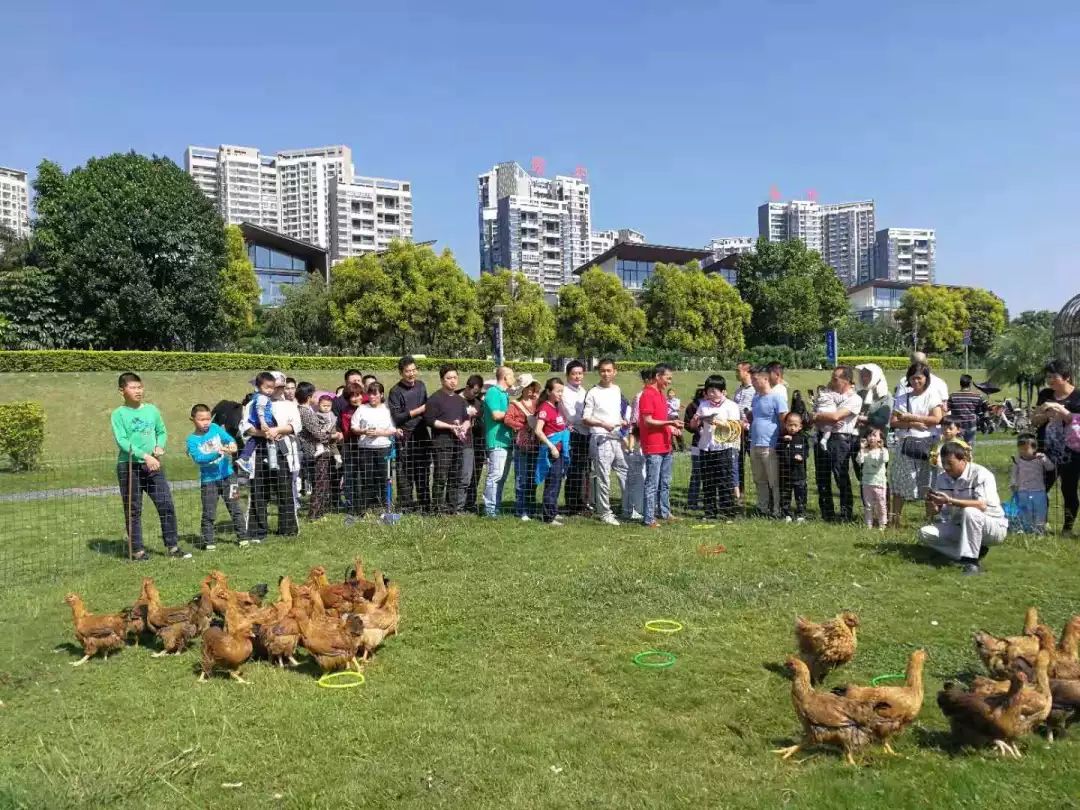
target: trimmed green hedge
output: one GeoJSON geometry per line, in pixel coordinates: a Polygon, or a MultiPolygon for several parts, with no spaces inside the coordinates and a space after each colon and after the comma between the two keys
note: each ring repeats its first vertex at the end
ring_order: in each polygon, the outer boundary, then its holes
{"type": "MultiPolygon", "coordinates": [[[[0,351],[0,373],[30,372],[175,371],[219,371],[273,368],[284,370],[343,370],[353,367],[366,371],[395,371],[399,357],[373,357],[266,355],[235,353],[210,353],[143,351],[39,350],[25,351],[0,351]]],[[[493,361],[484,359],[452,359],[428,357],[417,357],[419,370],[437,370],[443,363],[452,362],[463,372],[493,372],[493,361]]],[[[519,372],[544,372],[548,370],[547,363],[511,362],[512,367],[519,372]]]]}
{"type": "Polygon", "coordinates": [[[17,470],[28,470],[35,467],[42,454],[45,436],[45,413],[41,403],[25,401],[0,404],[0,454],[10,457],[12,467],[17,470]]]}
{"type": "MultiPolygon", "coordinates": [[[[908,356],[838,356],[839,364],[854,366],[869,363],[877,364],[884,370],[906,370],[911,365],[908,356]]],[[[928,363],[931,367],[940,370],[943,366],[941,357],[928,356],[928,363]]]]}

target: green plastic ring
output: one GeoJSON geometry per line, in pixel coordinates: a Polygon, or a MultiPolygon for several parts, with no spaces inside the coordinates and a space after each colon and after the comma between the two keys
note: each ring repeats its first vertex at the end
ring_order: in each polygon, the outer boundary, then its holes
{"type": "Polygon", "coordinates": [[[651,632],[670,634],[679,632],[683,629],[683,625],[677,621],[664,619],[655,619],[647,621],[644,625],[645,629],[651,632]]]}
{"type": "Polygon", "coordinates": [[[319,687],[331,689],[344,689],[357,687],[363,684],[365,680],[363,673],[355,671],[348,670],[324,674],[317,682],[319,687]],[[340,678],[352,678],[353,680],[342,683],[333,683],[340,678]]]}
{"type": "Polygon", "coordinates": [[[669,652],[649,650],[636,654],[631,661],[638,667],[659,669],[668,668],[674,665],[676,661],[676,656],[669,652]],[[648,657],[658,657],[660,660],[646,661],[648,657]]]}
{"type": "Polygon", "coordinates": [[[885,674],[874,677],[871,681],[871,685],[875,687],[884,681],[892,681],[897,680],[902,681],[906,680],[906,674],[902,673],[893,673],[891,674],[885,674]]]}

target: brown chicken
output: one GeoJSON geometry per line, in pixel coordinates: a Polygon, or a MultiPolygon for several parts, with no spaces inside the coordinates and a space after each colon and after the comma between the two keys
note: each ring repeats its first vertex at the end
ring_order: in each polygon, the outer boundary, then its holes
{"type": "Polygon", "coordinates": [[[307,584],[317,586],[324,605],[326,609],[341,614],[354,612],[358,606],[371,598],[375,588],[374,584],[362,579],[363,571],[361,562],[358,557],[355,569],[351,573],[353,578],[340,583],[330,583],[326,576],[326,569],[322,566],[312,567],[307,584]]]}
{"type": "Polygon", "coordinates": [[[873,704],[859,702],[827,692],[815,692],[811,684],[809,668],[800,658],[790,657],[785,664],[793,676],[792,687],[792,700],[796,714],[803,726],[803,736],[799,743],[789,747],[773,750],[785,760],[804,748],[816,746],[833,746],[842,749],[847,764],[855,764],[853,753],[875,741],[873,704]]]}
{"type": "Polygon", "coordinates": [[[328,616],[317,592],[311,594],[315,608],[311,616],[298,611],[295,615],[299,628],[302,643],[324,672],[329,672],[354,667],[359,670],[360,666],[356,659],[357,652],[360,642],[359,637],[363,630],[362,617],[352,616],[345,620],[328,616]]]}
{"type": "Polygon", "coordinates": [[[72,666],[81,666],[100,651],[103,655],[103,659],[107,660],[109,652],[125,647],[127,631],[127,617],[125,613],[107,614],[91,614],[87,612],[80,596],[74,593],[68,593],[64,601],[71,607],[76,636],[84,651],[84,656],[78,662],[72,662],[72,666]]]}
{"type": "Polygon", "coordinates": [[[1051,678],[1066,680],[1073,680],[1080,679],[1080,662],[1058,652],[1053,633],[1046,625],[1041,625],[1036,628],[1035,633],[1039,643],[1040,651],[1046,651],[1049,655],[1049,673],[1051,678]]]}
{"type": "Polygon", "coordinates": [[[276,661],[280,667],[284,667],[286,659],[291,667],[300,665],[294,656],[300,637],[300,628],[295,613],[300,611],[293,606],[293,586],[290,578],[286,576],[279,580],[280,599],[273,604],[274,615],[268,620],[264,620],[258,627],[257,639],[259,646],[271,661],[276,661]]]}
{"type": "Polygon", "coordinates": [[[171,607],[162,607],[160,599],[160,595],[152,578],[144,578],[143,583],[143,597],[146,602],[146,623],[162,642],[163,648],[151,657],[160,657],[170,654],[178,655],[184,651],[191,640],[198,636],[208,627],[213,610],[208,584],[205,579],[201,586],[200,596],[183,606],[171,607]]]}
{"type": "Polygon", "coordinates": [[[225,614],[229,596],[233,597],[237,609],[245,614],[253,611],[261,606],[263,597],[267,594],[267,586],[263,584],[257,585],[248,592],[242,592],[229,589],[227,576],[222,571],[214,570],[206,577],[209,582],[214,611],[221,615],[225,614]]]}
{"type": "Polygon", "coordinates": [[[1022,717],[1023,693],[1026,676],[1021,672],[1013,675],[1008,692],[1003,699],[981,695],[961,689],[952,683],[946,683],[944,689],[938,693],[937,700],[940,709],[949,720],[953,735],[959,742],[976,746],[991,744],[1003,754],[1018,758],[1022,755],[1011,742],[1024,733],[1024,722],[1022,717]]]}
{"type": "Polygon", "coordinates": [[[833,693],[862,703],[872,705],[874,718],[870,726],[875,738],[882,743],[885,751],[891,754],[896,754],[891,745],[891,739],[909,726],[920,713],[924,698],[923,673],[926,656],[925,650],[918,649],[911,653],[908,661],[904,686],[866,687],[850,685],[833,689],[833,693]]]}
{"type": "Polygon", "coordinates": [[[1066,624],[1063,628],[1061,638],[1056,647],[1060,657],[1062,657],[1073,660],[1078,660],[1078,652],[1080,652],[1080,616],[1073,616],[1066,624]]]}
{"type": "Polygon", "coordinates": [[[856,629],[859,625],[859,619],[854,613],[844,612],[833,618],[819,624],[810,621],[800,616],[796,618],[795,637],[801,657],[809,669],[812,683],[816,684],[821,682],[829,671],[852,660],[857,646],[856,629]]]}
{"type": "Polygon", "coordinates": [[[1022,636],[997,637],[985,631],[976,632],[973,637],[977,652],[990,674],[996,678],[1008,678],[1017,658],[1023,658],[1033,664],[1039,648],[1038,639],[1033,635],[1038,623],[1038,612],[1036,607],[1032,606],[1025,613],[1022,636]]]}
{"type": "Polygon", "coordinates": [[[400,620],[399,602],[401,590],[396,582],[386,587],[380,572],[376,572],[376,584],[372,602],[364,604],[359,613],[363,621],[363,631],[360,638],[360,648],[364,662],[384,642],[386,638],[397,633],[400,620]]]}
{"type": "MultiPolygon", "coordinates": [[[[1021,717],[1024,727],[1022,733],[1026,734],[1033,731],[1047,720],[1052,708],[1052,696],[1049,675],[1050,653],[1041,649],[1037,656],[1034,671],[1035,683],[1024,687],[1021,696],[1021,717]]],[[[1011,686],[1011,681],[995,680],[978,676],[973,682],[971,692],[991,698],[1003,698],[1008,692],[1011,686]]],[[[1052,730],[1048,738],[1053,739],[1052,730]]]]}
{"type": "Polygon", "coordinates": [[[1052,697],[1052,705],[1050,714],[1047,720],[1048,734],[1052,740],[1054,732],[1063,733],[1069,724],[1080,717],[1080,680],[1072,680],[1050,679],[1049,684],[1052,697]]]}
{"type": "Polygon", "coordinates": [[[226,605],[225,627],[210,626],[202,635],[202,650],[200,682],[206,681],[215,670],[225,670],[231,678],[241,683],[249,683],[242,678],[239,667],[251,657],[253,650],[253,638],[252,619],[243,616],[234,601],[230,597],[226,605]]]}

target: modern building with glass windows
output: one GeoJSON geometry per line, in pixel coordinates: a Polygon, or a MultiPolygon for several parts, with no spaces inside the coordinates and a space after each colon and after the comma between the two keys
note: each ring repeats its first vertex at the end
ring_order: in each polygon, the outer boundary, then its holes
{"type": "Polygon", "coordinates": [[[579,278],[587,270],[594,266],[618,276],[624,288],[636,292],[642,290],[646,282],[652,275],[657,263],[682,264],[692,261],[701,262],[712,255],[709,250],[626,242],[618,244],[574,270],[574,275],[579,278]]]}
{"type": "Polygon", "coordinates": [[[318,273],[329,283],[329,270],[328,251],[320,246],[286,236],[275,231],[249,223],[241,223],[239,227],[242,231],[249,258],[253,265],[260,285],[260,305],[273,307],[281,303],[284,297],[283,288],[302,282],[312,273],[318,273]]]}
{"type": "Polygon", "coordinates": [[[904,295],[914,284],[909,281],[904,282],[885,280],[876,280],[857,285],[848,289],[847,295],[853,315],[860,321],[867,322],[883,319],[892,322],[895,317],[895,312],[900,306],[904,295]]]}

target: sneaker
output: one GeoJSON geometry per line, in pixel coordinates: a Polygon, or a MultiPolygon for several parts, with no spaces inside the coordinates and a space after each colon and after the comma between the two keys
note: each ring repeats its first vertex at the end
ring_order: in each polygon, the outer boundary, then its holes
{"type": "Polygon", "coordinates": [[[645,517],[634,509],[626,519],[632,522],[642,521],[645,517]]]}
{"type": "Polygon", "coordinates": [[[237,542],[238,547],[243,548],[249,545],[250,541],[246,539],[239,539],[237,542]]]}
{"type": "Polygon", "coordinates": [[[607,525],[614,526],[619,526],[621,525],[617,519],[612,515],[609,514],[602,518],[601,522],[607,525]]]}
{"type": "Polygon", "coordinates": [[[344,522],[344,526],[347,528],[354,526],[358,522],[358,517],[350,514],[345,517],[344,522]]]}
{"type": "Polygon", "coordinates": [[[168,548],[166,553],[168,557],[175,559],[191,559],[192,555],[190,551],[186,551],[178,546],[173,546],[168,548]]]}
{"type": "Polygon", "coordinates": [[[521,515],[519,519],[523,522],[530,522],[531,518],[527,515],[521,515]]]}
{"type": "Polygon", "coordinates": [[[655,520],[650,523],[644,524],[645,528],[654,529],[661,529],[661,525],[655,520]]]}
{"type": "Polygon", "coordinates": [[[132,561],[137,562],[145,562],[150,560],[150,555],[145,549],[141,549],[134,552],[131,558],[132,561]]]}
{"type": "Polygon", "coordinates": [[[977,564],[969,563],[962,566],[962,576],[971,576],[978,575],[982,573],[981,567],[977,564]]]}
{"type": "Polygon", "coordinates": [[[253,476],[254,470],[250,459],[245,459],[237,458],[235,461],[236,467],[240,470],[249,478],[253,476]]]}
{"type": "Polygon", "coordinates": [[[211,551],[216,549],[216,544],[212,543],[200,543],[195,546],[196,550],[205,551],[211,551]]]}
{"type": "Polygon", "coordinates": [[[792,523],[793,521],[793,517],[789,515],[785,515],[787,516],[784,516],[784,522],[788,523],[792,523]]]}
{"type": "Polygon", "coordinates": [[[555,518],[548,522],[548,525],[557,527],[561,527],[565,525],[559,517],[555,517],[555,518]]]}
{"type": "Polygon", "coordinates": [[[796,518],[795,522],[799,524],[802,524],[806,522],[806,517],[804,516],[800,516],[796,518]]]}
{"type": "Polygon", "coordinates": [[[251,544],[255,545],[259,545],[263,542],[261,538],[250,538],[248,542],[251,544]]]}

